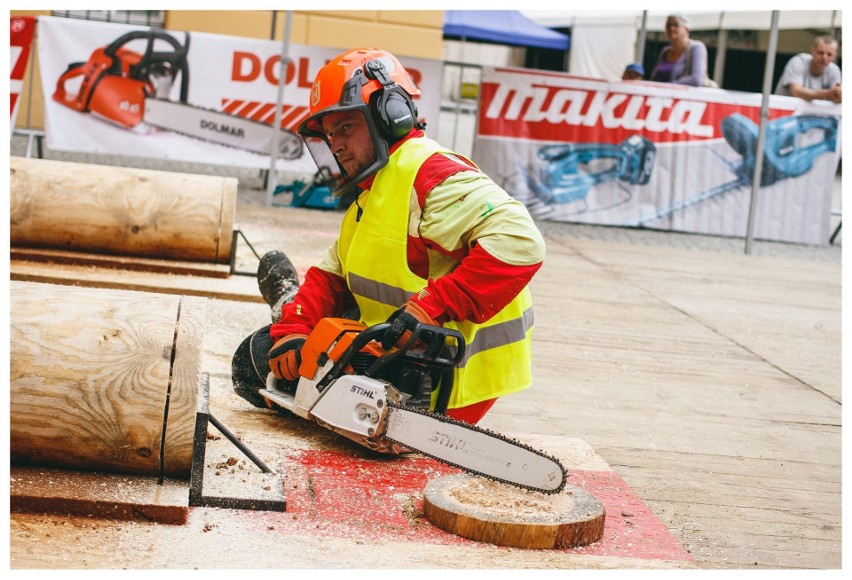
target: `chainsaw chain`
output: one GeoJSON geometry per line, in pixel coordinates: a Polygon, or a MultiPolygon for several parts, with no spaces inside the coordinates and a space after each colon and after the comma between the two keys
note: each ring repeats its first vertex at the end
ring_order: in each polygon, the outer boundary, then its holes
{"type": "MultiPolygon", "coordinates": [[[[560,493],[564,488],[569,473],[559,460],[552,456],[517,440],[487,429],[443,415],[433,413],[420,409],[388,401],[387,406],[392,409],[398,409],[427,416],[441,422],[455,425],[473,431],[479,432],[529,451],[554,462],[560,467],[563,476],[562,481],[558,488],[551,490],[546,490],[517,483],[482,473],[432,455],[418,449],[414,449],[419,453],[451,466],[472,474],[527,490],[550,495],[560,493]]],[[[410,448],[410,445],[392,438],[385,435],[385,438],[405,448],[410,448]]]]}

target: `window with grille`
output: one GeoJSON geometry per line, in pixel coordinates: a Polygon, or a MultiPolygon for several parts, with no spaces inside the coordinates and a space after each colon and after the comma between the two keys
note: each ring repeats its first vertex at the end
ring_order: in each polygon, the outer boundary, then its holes
{"type": "Polygon", "coordinates": [[[161,28],[164,23],[164,11],[160,10],[56,10],[51,13],[54,16],[98,21],[113,22],[149,26],[157,28],[161,28]]]}

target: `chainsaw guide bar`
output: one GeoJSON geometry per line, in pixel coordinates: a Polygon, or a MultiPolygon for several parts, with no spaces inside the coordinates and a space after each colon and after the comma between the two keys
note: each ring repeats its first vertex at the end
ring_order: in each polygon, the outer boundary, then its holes
{"type": "Polygon", "coordinates": [[[445,416],[388,402],[387,428],[384,437],[398,444],[416,451],[446,464],[489,479],[521,488],[546,494],[555,494],[563,490],[568,476],[565,467],[555,458],[516,440],[486,429],[445,416]]]}
{"type": "MultiPolygon", "coordinates": [[[[145,102],[144,122],[155,127],[205,141],[265,155],[269,155],[273,148],[274,126],[251,119],[193,105],[156,98],[147,98],[145,102]]],[[[280,159],[291,160],[299,158],[303,153],[301,137],[288,129],[280,128],[277,146],[280,159]]]]}

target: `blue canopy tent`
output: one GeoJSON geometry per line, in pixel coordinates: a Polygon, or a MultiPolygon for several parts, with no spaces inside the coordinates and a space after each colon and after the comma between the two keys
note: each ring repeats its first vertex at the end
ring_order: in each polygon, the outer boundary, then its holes
{"type": "Polygon", "coordinates": [[[443,30],[444,38],[477,40],[502,44],[560,50],[568,50],[570,43],[568,36],[537,24],[526,17],[518,11],[508,10],[446,10],[444,14],[444,23],[443,30]]]}
{"type": "MultiPolygon", "coordinates": [[[[462,62],[445,62],[445,66],[460,66],[458,83],[462,83],[462,77],[465,71],[464,46],[467,41],[563,51],[567,52],[571,41],[568,36],[535,23],[518,11],[510,10],[445,10],[444,14],[443,37],[447,40],[461,40],[462,62]]],[[[462,107],[461,100],[456,100],[454,108],[442,107],[442,111],[454,111],[453,136],[452,143],[456,148],[462,107]]],[[[467,112],[475,112],[475,109],[467,112]]]]}

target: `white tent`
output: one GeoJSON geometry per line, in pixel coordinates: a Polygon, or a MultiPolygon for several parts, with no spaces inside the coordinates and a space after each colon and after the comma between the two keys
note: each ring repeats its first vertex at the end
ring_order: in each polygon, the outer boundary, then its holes
{"type": "MultiPolygon", "coordinates": [[[[689,18],[694,30],[710,30],[722,28],[752,30],[771,30],[771,10],[724,11],[671,9],[673,10],[648,10],[647,29],[653,31],[663,31],[666,16],[674,12],[680,13],[689,18]]],[[[642,22],[643,10],[556,10],[550,11],[538,10],[522,11],[523,14],[535,22],[550,28],[572,27],[576,25],[629,25],[638,31],[642,22]]],[[[840,26],[840,11],[832,10],[780,10],[778,29],[804,29],[808,28],[823,29],[840,26]]]]}
{"type": "MultiPolygon", "coordinates": [[[[644,10],[612,10],[543,11],[521,11],[527,17],[537,23],[552,28],[570,28],[572,38],[569,70],[573,74],[598,78],[619,79],[626,63],[637,60],[637,41],[642,31],[644,10]]],[[[771,10],[735,11],[684,10],[647,10],[646,27],[647,31],[663,31],[667,14],[678,12],[689,18],[693,30],[755,30],[770,31],[772,23],[771,10]]],[[[778,29],[810,29],[831,31],[841,27],[839,10],[784,10],[779,13],[778,29]]]]}

